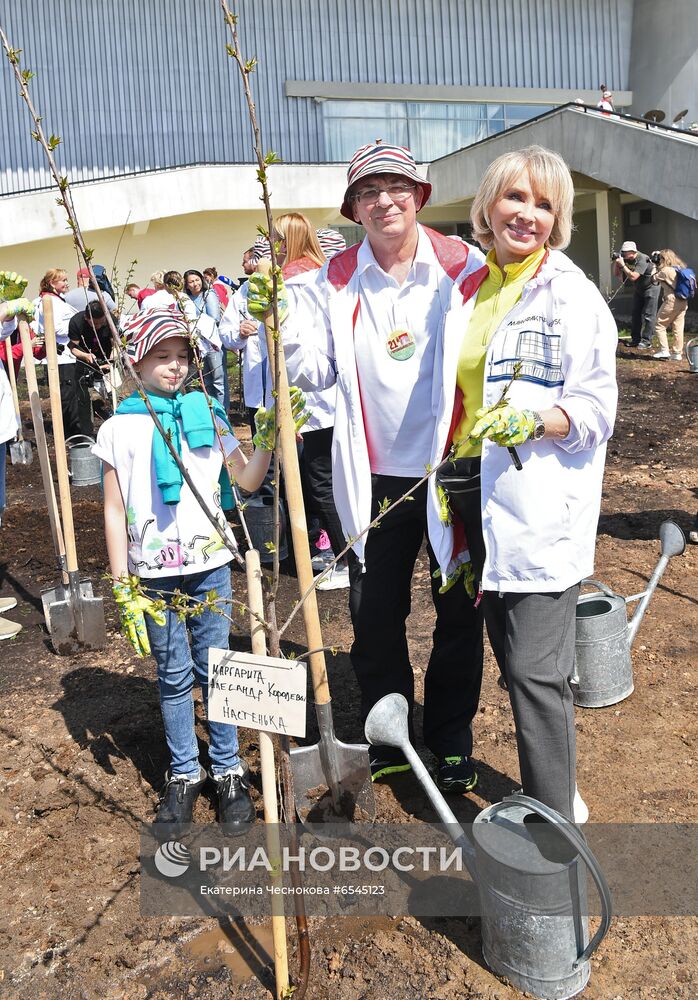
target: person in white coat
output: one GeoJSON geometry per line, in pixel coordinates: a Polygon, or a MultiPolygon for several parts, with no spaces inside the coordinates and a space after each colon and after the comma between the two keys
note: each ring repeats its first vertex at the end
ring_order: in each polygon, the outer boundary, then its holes
{"type": "MultiPolygon", "coordinates": [[[[34,315],[34,306],[30,301],[22,297],[27,284],[26,280],[15,272],[0,271],[0,340],[6,340],[15,332],[18,318],[32,319],[34,315]]],[[[10,382],[6,372],[4,364],[0,361],[0,525],[6,504],[6,494],[5,479],[7,444],[17,436],[18,424],[10,382]]],[[[22,625],[0,616],[0,640],[13,638],[21,631],[22,625]]],[[[14,596],[0,598],[0,613],[10,610],[16,606],[18,600],[14,596]]],[[[6,354],[7,364],[13,364],[8,340],[6,354]]]]}
{"type": "Polygon", "coordinates": [[[435,501],[442,500],[440,533],[435,518],[430,525],[442,574],[452,579],[469,571],[479,589],[490,641],[509,692],[514,717],[523,791],[572,819],[585,820],[586,809],[577,792],[574,711],[570,679],[574,667],[575,616],[580,581],[592,574],[607,439],[612,435],[617,403],[615,371],[616,324],[600,292],[561,250],[570,243],[574,184],[565,163],[556,153],[534,146],[498,157],[485,172],[471,209],[474,236],[489,252],[478,279],[480,288],[467,305],[460,343],[445,365],[432,460],[452,447],[455,455],[429,486],[435,501]],[[472,566],[454,542],[464,527],[472,566]]]}
{"type": "MultiPolygon", "coordinates": [[[[463,332],[459,315],[469,294],[470,276],[484,261],[479,251],[417,224],[416,215],[430,197],[431,187],[418,173],[411,153],[403,147],[377,143],[360,148],[350,162],[341,213],[367,231],[363,242],[335,256],[306,283],[282,333],[290,381],[305,391],[337,384],[332,460],[333,494],[343,531],[354,547],[350,556],[350,607],[354,631],[351,660],[360,687],[363,718],[382,696],[397,691],[405,696],[413,714],[414,678],[406,637],[414,565],[427,532],[428,494],[423,479],[431,458],[446,344],[463,332]],[[384,506],[416,487],[412,500],[395,507],[367,536],[359,537],[384,506]]],[[[471,723],[478,706],[483,658],[481,614],[461,586],[442,592],[441,580],[433,579],[431,588],[436,617],[432,652],[425,672],[423,729],[425,743],[438,759],[437,780],[444,791],[465,792],[474,788],[478,779],[472,759],[471,723]]],[[[405,758],[391,747],[370,747],[372,776],[376,779],[409,769],[405,758]]],[[[269,307],[269,280],[253,274],[247,303],[261,314],[269,307]]],[[[427,540],[431,570],[438,570],[430,531],[427,540]]]]}

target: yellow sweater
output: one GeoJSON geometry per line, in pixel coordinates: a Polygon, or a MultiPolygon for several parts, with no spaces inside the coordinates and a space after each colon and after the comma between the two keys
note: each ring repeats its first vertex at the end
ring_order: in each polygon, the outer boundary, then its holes
{"type": "Polygon", "coordinates": [[[475,413],[483,404],[484,369],[488,344],[499,325],[520,298],[525,284],[535,274],[546,252],[546,248],[542,247],[521,262],[505,265],[503,270],[497,265],[495,251],[491,250],[485,259],[490,272],[478,291],[475,306],[462,343],[458,363],[457,384],[463,394],[463,413],[453,437],[457,457],[478,457],[481,453],[481,443],[470,441],[468,435],[476,421],[475,413]]]}

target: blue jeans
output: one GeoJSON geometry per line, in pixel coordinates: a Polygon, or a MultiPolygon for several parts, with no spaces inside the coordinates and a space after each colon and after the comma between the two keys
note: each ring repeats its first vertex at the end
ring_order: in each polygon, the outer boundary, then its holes
{"type": "MultiPolygon", "coordinates": [[[[144,589],[154,599],[161,597],[169,603],[174,590],[204,601],[208,591],[215,590],[219,597],[222,614],[207,610],[200,616],[180,622],[172,611],[166,610],[166,624],[160,627],[146,614],[145,618],[152,654],[156,660],[161,709],[166,738],[171,757],[171,775],[199,778],[200,766],[195,727],[193,689],[195,681],[200,685],[206,710],[208,705],[208,647],[228,649],[229,639],[232,590],[230,564],[215,569],[195,574],[143,581],[144,589]]],[[[222,775],[240,765],[237,726],[209,720],[209,753],[213,775],[222,775]]]]}
{"type": "Polygon", "coordinates": [[[204,384],[209,395],[216,400],[223,406],[225,405],[225,396],[224,379],[225,375],[222,350],[211,350],[205,356],[203,360],[203,376],[204,384]]]}
{"type": "Polygon", "coordinates": [[[6,499],[6,490],[5,486],[6,476],[6,463],[7,443],[3,441],[0,445],[0,517],[4,511],[6,499]]]}

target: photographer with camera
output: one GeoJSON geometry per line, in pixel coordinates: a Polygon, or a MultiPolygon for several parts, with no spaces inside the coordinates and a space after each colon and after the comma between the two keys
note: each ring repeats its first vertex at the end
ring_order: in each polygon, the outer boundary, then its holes
{"type": "MultiPolygon", "coordinates": [[[[681,361],[683,352],[683,340],[685,316],[688,308],[688,298],[682,296],[683,289],[677,282],[679,272],[686,269],[686,263],[672,250],[668,248],[652,253],[651,259],[657,268],[651,279],[654,284],[661,287],[663,294],[662,304],[658,314],[655,333],[659,342],[659,351],[653,355],[653,359],[681,361]],[[667,331],[670,326],[673,330],[673,351],[669,350],[667,331]]],[[[690,270],[686,273],[692,274],[690,270]]]]}
{"type": "Polygon", "coordinates": [[[616,276],[623,281],[629,280],[633,285],[633,298],[631,324],[631,337],[630,346],[645,349],[650,348],[657,317],[660,286],[652,283],[652,276],[655,270],[655,266],[647,255],[639,252],[634,241],[625,241],[621,247],[620,253],[614,252],[612,256],[616,276]]]}

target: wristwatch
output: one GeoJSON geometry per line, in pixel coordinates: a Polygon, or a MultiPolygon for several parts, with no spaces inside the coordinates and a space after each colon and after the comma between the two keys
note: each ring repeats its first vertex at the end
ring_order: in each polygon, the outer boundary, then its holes
{"type": "Polygon", "coordinates": [[[534,427],[530,438],[535,441],[541,440],[545,434],[545,424],[540,414],[536,411],[530,411],[534,421],[534,427]]]}

